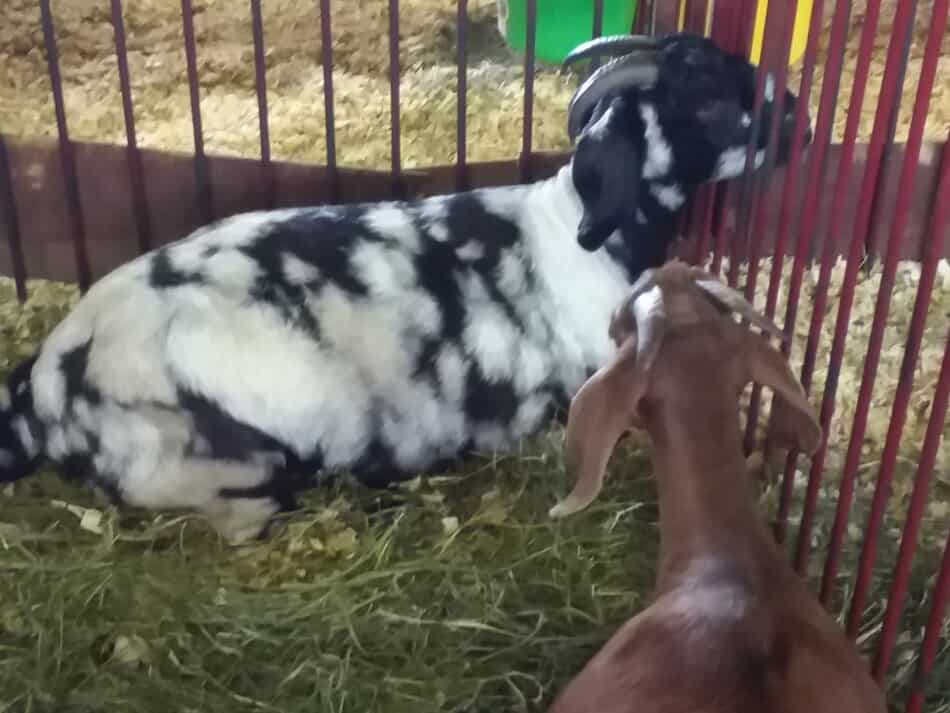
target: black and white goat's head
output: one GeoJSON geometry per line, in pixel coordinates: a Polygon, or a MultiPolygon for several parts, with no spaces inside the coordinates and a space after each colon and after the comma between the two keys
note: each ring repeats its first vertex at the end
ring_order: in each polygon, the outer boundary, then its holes
{"type": "MultiPolygon", "coordinates": [[[[587,250],[597,250],[614,231],[626,232],[651,223],[650,209],[664,218],[675,217],[689,192],[698,184],[741,176],[745,166],[747,147],[753,137],[756,70],[744,57],[723,51],[707,38],[678,32],[664,37],[620,36],[597,39],[577,47],[565,61],[565,65],[603,55],[616,57],[593,73],[577,90],[569,106],[568,131],[575,148],[571,169],[573,182],[584,207],[578,231],[578,243],[587,250]]],[[[778,132],[776,164],[786,162],[793,144],[796,97],[786,90],[778,132]]],[[[756,145],[756,166],[763,162],[775,109],[772,77],[767,78],[756,145]]],[[[810,120],[806,120],[800,146],[809,144],[811,137],[810,120]]]]}

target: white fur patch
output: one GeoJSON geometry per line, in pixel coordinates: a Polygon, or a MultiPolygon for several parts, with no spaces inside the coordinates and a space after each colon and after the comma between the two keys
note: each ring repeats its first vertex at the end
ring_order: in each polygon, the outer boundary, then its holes
{"type": "Polygon", "coordinates": [[[0,385],[0,410],[7,411],[12,407],[12,401],[10,391],[6,385],[0,385]]]}
{"type": "Polygon", "coordinates": [[[484,246],[480,243],[473,241],[468,241],[468,242],[456,249],[456,255],[461,259],[465,261],[476,261],[484,256],[484,246]]]}
{"type": "Polygon", "coordinates": [[[517,330],[498,305],[489,299],[480,278],[472,276],[462,286],[463,294],[469,307],[468,320],[463,333],[467,351],[476,358],[485,377],[490,380],[510,378],[513,370],[513,361],[519,341],[519,336],[517,330]]]}
{"type": "Polygon", "coordinates": [[[380,243],[363,242],[358,244],[351,257],[351,262],[358,271],[360,277],[369,287],[371,294],[377,297],[388,297],[401,295],[405,288],[414,284],[415,270],[412,263],[405,253],[390,248],[380,243]]]}
{"type": "Polygon", "coordinates": [[[284,253],[282,269],[287,281],[296,285],[305,285],[313,282],[319,279],[320,273],[315,266],[300,259],[292,254],[284,253]]]}
{"type": "Polygon", "coordinates": [[[23,417],[18,417],[13,420],[12,424],[12,428],[28,456],[32,457],[38,454],[38,447],[26,421],[23,417]]]}
{"type": "MultiPolygon", "coordinates": [[[[200,229],[192,236],[201,235],[200,243],[202,247],[213,245],[234,248],[246,245],[258,237],[266,230],[274,229],[287,220],[311,212],[307,209],[288,208],[274,211],[254,211],[236,215],[223,219],[216,225],[200,229]]],[[[189,245],[193,242],[191,238],[176,244],[176,250],[189,245]]],[[[194,242],[195,248],[199,244],[199,240],[194,242]]]]}
{"type": "MultiPolygon", "coordinates": [[[[746,147],[742,146],[737,146],[728,149],[719,156],[713,178],[710,180],[718,180],[739,177],[744,172],[746,160],[746,147]]],[[[764,150],[759,150],[755,152],[754,161],[754,167],[757,168],[761,166],[764,160],[764,150]]]]}
{"type": "Polygon", "coordinates": [[[514,381],[515,388],[521,393],[528,393],[540,387],[547,376],[551,367],[550,360],[546,354],[529,342],[517,350],[514,381]]]}
{"type": "Polygon", "coordinates": [[[413,251],[417,251],[419,247],[419,236],[418,231],[412,221],[411,215],[405,210],[390,204],[383,204],[368,211],[362,219],[370,229],[384,237],[396,239],[400,244],[413,251]]]}
{"type": "Polygon", "coordinates": [[[431,387],[423,382],[406,381],[392,394],[390,408],[384,410],[381,416],[383,436],[391,448],[398,465],[403,468],[411,468],[423,465],[420,456],[427,455],[430,449],[446,443],[460,444],[464,439],[464,419],[459,411],[445,409],[436,399],[431,387]]]}
{"type": "Polygon", "coordinates": [[[346,461],[364,448],[368,434],[366,417],[369,405],[353,356],[367,353],[398,357],[383,341],[387,331],[381,323],[376,330],[365,329],[370,316],[355,314],[350,305],[336,290],[326,289],[319,303],[321,326],[327,330],[329,342],[342,351],[341,357],[316,345],[308,335],[281,322],[271,311],[252,305],[225,303],[213,295],[205,295],[205,301],[177,314],[170,324],[167,339],[168,367],[182,385],[217,402],[228,414],[280,439],[304,454],[319,442],[327,445],[326,459],[330,465],[346,461]],[[371,333],[353,341],[358,326],[371,333]]]}
{"type": "Polygon", "coordinates": [[[650,185],[650,192],[662,206],[670,210],[676,210],[681,206],[685,200],[683,193],[678,185],[662,185],[654,183],[650,185]]]}
{"type": "Polygon", "coordinates": [[[466,369],[459,350],[454,346],[444,346],[436,359],[436,369],[444,396],[452,403],[461,403],[464,397],[465,391],[466,369]]]}
{"type": "Polygon", "coordinates": [[[537,291],[526,305],[532,316],[529,329],[549,356],[554,377],[571,390],[579,387],[586,377],[586,367],[601,364],[607,359],[612,349],[608,334],[610,316],[629,289],[624,270],[603,251],[587,252],[578,245],[576,235],[581,206],[571,179],[570,166],[565,166],[552,180],[530,186],[522,200],[521,226],[526,236],[526,262],[530,265],[537,284],[537,291]]]}
{"type": "Polygon", "coordinates": [[[426,200],[419,205],[422,221],[432,238],[440,242],[444,242],[448,241],[450,237],[446,221],[447,213],[447,199],[444,197],[434,197],[426,200]]]}
{"type": "Polygon", "coordinates": [[[219,289],[233,293],[244,293],[248,291],[258,277],[259,269],[257,262],[250,257],[234,249],[225,249],[203,259],[202,265],[195,268],[202,270],[209,280],[219,289]]]}
{"type": "Polygon", "coordinates": [[[519,295],[523,293],[526,287],[526,272],[525,265],[520,256],[513,251],[507,250],[500,257],[497,275],[497,284],[504,295],[519,295]]]}
{"type": "Polygon", "coordinates": [[[641,103],[638,107],[645,126],[646,155],[643,168],[643,177],[648,180],[655,179],[669,174],[672,164],[672,151],[670,145],[664,136],[660,126],[655,108],[651,104],[641,103]]]}
{"type": "Polygon", "coordinates": [[[529,398],[519,406],[515,416],[513,426],[515,438],[522,438],[529,435],[538,428],[544,416],[549,405],[549,398],[536,395],[529,398]]]}

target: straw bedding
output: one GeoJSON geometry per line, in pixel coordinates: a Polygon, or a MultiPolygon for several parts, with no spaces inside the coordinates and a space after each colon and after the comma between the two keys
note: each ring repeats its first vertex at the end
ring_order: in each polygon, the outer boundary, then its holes
{"type": "MultiPolygon", "coordinates": [[[[548,522],[545,511],[566,488],[556,428],[509,455],[486,454],[461,470],[382,494],[344,485],[316,493],[269,542],[227,549],[195,518],[112,510],[49,474],[0,491],[0,711],[160,711],[437,711],[538,710],[617,625],[645,602],[654,568],[656,506],[647,457],[635,437],[617,454],[605,496],[590,512],[562,524],[548,522]]],[[[455,156],[455,6],[434,0],[401,2],[402,140],[406,166],[451,162],[455,156]]],[[[333,3],[337,150],[345,165],[387,168],[390,155],[386,2],[333,3]]],[[[276,158],[322,161],[325,154],[318,4],[268,0],[263,2],[272,147],[276,158]]],[[[195,3],[202,114],[208,151],[253,156],[260,150],[248,3],[209,0],[195,3]]],[[[125,11],[138,134],[145,147],[191,151],[192,139],[179,6],[175,0],[128,0],[125,11]]],[[[108,4],[103,0],[54,3],[71,136],[122,143],[124,137],[108,4]]],[[[509,158],[520,150],[523,71],[498,38],[492,0],[472,0],[469,29],[469,160],[509,158]]],[[[874,585],[862,631],[862,645],[874,644],[950,320],[950,265],[940,266],[898,461],[874,585]]],[[[53,136],[55,128],[35,0],[5,0],[0,7],[0,131],[17,136],[53,136]]],[[[888,319],[840,583],[847,594],[885,435],[920,269],[907,262],[900,266],[888,319]]],[[[881,270],[877,266],[861,274],[840,380],[810,574],[818,575],[861,375],[881,270]]],[[[898,699],[911,681],[937,560],[950,522],[950,447],[942,443],[889,687],[898,699]]],[[[18,305],[11,281],[0,280],[0,372],[28,354],[77,299],[74,286],[33,281],[28,302],[18,305]]],[[[565,148],[564,109],[574,84],[541,67],[535,81],[535,149],[565,148]]],[[[942,141],[950,124],[950,36],[947,32],[927,123],[927,138],[942,141]]],[[[927,710],[950,713],[950,632],[945,628],[927,710]]],[[[858,139],[869,136],[893,3],[887,2],[858,139]]],[[[813,393],[821,395],[843,270],[834,272],[813,393]]],[[[863,9],[856,2],[834,133],[841,138],[863,9]]],[[[807,273],[792,352],[798,367],[807,334],[815,273],[807,273]]],[[[907,76],[917,78],[931,3],[921,0],[907,76]]],[[[914,87],[907,86],[897,124],[898,141],[906,135],[914,87]]],[[[801,463],[790,527],[794,535],[808,463],[801,463]]],[[[761,306],[770,262],[764,260],[756,299],[761,306]]],[[[776,493],[770,488],[762,498],[774,508],[776,493]]]]}
{"type": "MultiPolygon", "coordinates": [[[[403,156],[406,167],[451,162],[455,157],[455,4],[433,0],[414,0],[400,4],[401,107],[403,156]]],[[[338,154],[346,165],[388,168],[390,156],[389,99],[386,1],[333,4],[332,18],[338,154]]],[[[316,161],[326,158],[318,3],[269,0],[263,4],[271,143],[276,158],[316,161]]],[[[259,152],[251,22],[247,3],[223,0],[200,0],[193,5],[206,147],[209,151],[254,156],[259,152]]],[[[124,3],[131,77],[138,131],[143,147],[191,151],[192,131],[179,2],[175,0],[130,0],[124,3]]],[[[124,130],[108,1],[74,0],[54,5],[70,134],[76,138],[124,142],[124,130]]],[[[497,32],[494,0],[469,2],[468,150],[471,161],[510,158],[519,151],[522,130],[523,70],[519,59],[505,48],[497,32]]],[[[0,131],[16,136],[55,136],[55,123],[36,0],[6,0],[0,10],[0,131]]],[[[535,81],[534,148],[565,149],[564,111],[574,84],[549,67],[539,67],[535,81]]],[[[933,0],[920,1],[897,128],[897,140],[906,137],[933,0]]],[[[894,9],[894,0],[884,1],[858,139],[870,136],[894,9]]],[[[925,133],[929,139],[942,140],[950,127],[950,34],[946,32],[925,133]]],[[[842,136],[864,12],[861,3],[855,3],[835,121],[836,140],[842,136]]],[[[811,105],[816,112],[830,20],[826,18],[811,105]]],[[[800,68],[793,66],[789,85],[797,88],[800,68]]]]}

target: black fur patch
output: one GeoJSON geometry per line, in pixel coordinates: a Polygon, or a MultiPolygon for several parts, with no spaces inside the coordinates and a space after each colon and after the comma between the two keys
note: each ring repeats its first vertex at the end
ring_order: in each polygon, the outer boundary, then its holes
{"type": "Polygon", "coordinates": [[[276,224],[243,250],[250,257],[257,261],[272,279],[287,284],[287,279],[283,272],[283,256],[290,255],[305,263],[313,266],[319,274],[318,283],[330,283],[355,296],[366,296],[369,291],[350,261],[351,253],[361,239],[376,239],[375,235],[358,220],[366,211],[357,205],[331,212],[323,211],[311,211],[300,214],[276,224]]]}
{"type": "Polygon", "coordinates": [[[431,238],[423,241],[422,251],[413,260],[419,286],[426,291],[439,306],[442,317],[442,336],[449,341],[457,341],[461,336],[465,322],[465,308],[460,287],[457,280],[458,271],[461,267],[454,248],[451,244],[434,241],[431,238]]]}
{"type": "Polygon", "coordinates": [[[316,339],[321,336],[317,319],[306,305],[308,292],[317,292],[325,285],[331,284],[355,297],[364,297],[370,292],[351,262],[352,251],[360,240],[375,240],[379,238],[358,220],[366,211],[357,205],[331,211],[321,210],[306,212],[274,225],[247,246],[241,248],[242,252],[255,261],[262,271],[251,291],[253,299],[272,305],[285,320],[304,329],[316,339]],[[306,284],[295,283],[287,277],[284,268],[285,256],[291,256],[314,268],[318,277],[306,284]]]}
{"type": "Polygon", "coordinates": [[[446,241],[438,241],[430,233],[421,217],[417,214],[415,224],[423,238],[421,252],[415,258],[415,269],[420,286],[429,293],[440,307],[442,314],[442,338],[450,342],[459,340],[465,325],[466,310],[458,278],[467,271],[473,270],[483,277],[483,283],[491,299],[501,306],[510,320],[520,328],[520,319],[510,301],[497,287],[497,273],[503,252],[517,244],[522,236],[516,223],[487,211],[477,192],[452,195],[446,202],[446,227],[450,235],[446,241]],[[470,261],[463,261],[455,251],[470,242],[476,244],[482,249],[482,256],[470,261]]]}
{"type": "Polygon", "coordinates": [[[172,264],[168,250],[163,248],[154,253],[151,259],[149,278],[150,285],[156,289],[164,289],[178,287],[191,284],[199,285],[204,283],[204,278],[199,272],[191,272],[179,269],[172,264]]]}
{"type": "Polygon", "coordinates": [[[36,354],[16,366],[7,378],[7,387],[10,393],[11,405],[8,411],[0,412],[0,449],[8,455],[10,460],[0,470],[0,482],[12,482],[28,476],[33,473],[41,460],[41,456],[31,457],[25,450],[19,436],[13,428],[14,421],[19,418],[23,419],[40,450],[44,439],[43,427],[33,413],[33,400],[30,385],[31,371],[37,359],[36,354]]]}
{"type": "Polygon", "coordinates": [[[472,364],[468,371],[464,409],[469,419],[475,422],[497,422],[503,425],[510,424],[516,413],[520,402],[513,386],[509,380],[502,380],[493,382],[486,379],[477,364],[472,364]]]}
{"type": "Polygon", "coordinates": [[[195,441],[190,445],[189,454],[194,457],[239,462],[251,462],[256,454],[267,453],[279,453],[284,456],[285,465],[274,467],[270,477],[257,486],[246,488],[221,488],[219,495],[226,498],[272,498],[282,510],[292,510],[297,507],[294,495],[310,484],[312,474],[320,467],[322,460],[317,454],[305,461],[300,460],[287,446],[260,430],[234,419],[209,399],[194,393],[179,391],[180,404],[193,416],[197,438],[203,439],[209,450],[204,452],[195,441]]]}
{"type": "Polygon", "coordinates": [[[370,488],[384,488],[393,483],[408,478],[408,474],[403,473],[393,466],[393,455],[390,449],[379,439],[374,439],[365,450],[361,458],[351,469],[353,476],[363,485],[370,488]]]}
{"type": "Polygon", "coordinates": [[[437,392],[441,390],[441,386],[438,379],[436,364],[437,357],[442,347],[442,341],[434,338],[424,340],[422,348],[416,358],[412,379],[418,379],[424,376],[429,379],[430,384],[437,392]]]}
{"type": "Polygon", "coordinates": [[[72,403],[75,399],[81,397],[87,400],[91,404],[96,405],[102,402],[102,396],[98,389],[87,381],[85,377],[88,364],[89,353],[92,343],[92,338],[71,350],[62,353],[60,357],[60,370],[64,373],[67,403],[72,403]]]}
{"type": "Polygon", "coordinates": [[[204,440],[209,448],[209,452],[202,452],[193,441],[188,455],[196,457],[236,461],[240,462],[249,461],[255,454],[263,452],[278,452],[285,455],[288,450],[285,445],[260,430],[236,420],[211,400],[197,394],[180,390],[178,396],[182,407],[193,417],[196,436],[204,440]]]}
{"type": "Polygon", "coordinates": [[[476,241],[485,247],[487,256],[494,256],[494,261],[497,265],[497,257],[501,250],[517,243],[520,237],[520,232],[517,225],[509,220],[489,212],[480,198],[481,192],[456,194],[448,200],[446,220],[452,242],[460,246],[470,241],[476,241]]]}

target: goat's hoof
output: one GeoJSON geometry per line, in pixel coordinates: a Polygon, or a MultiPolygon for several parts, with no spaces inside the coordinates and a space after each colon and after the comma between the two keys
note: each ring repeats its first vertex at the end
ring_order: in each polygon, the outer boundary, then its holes
{"type": "Polygon", "coordinates": [[[230,546],[241,546],[261,538],[266,533],[273,516],[278,510],[276,503],[267,497],[259,499],[237,499],[225,502],[214,508],[209,508],[205,514],[213,527],[230,546]]]}

